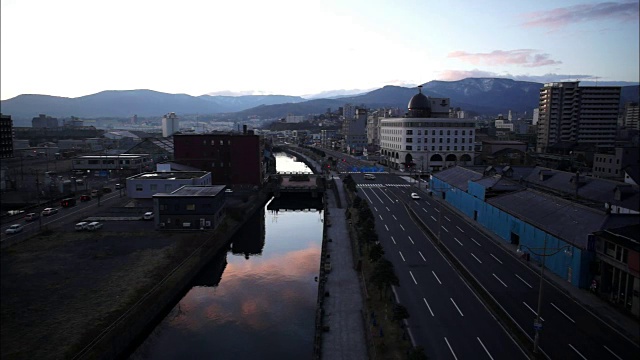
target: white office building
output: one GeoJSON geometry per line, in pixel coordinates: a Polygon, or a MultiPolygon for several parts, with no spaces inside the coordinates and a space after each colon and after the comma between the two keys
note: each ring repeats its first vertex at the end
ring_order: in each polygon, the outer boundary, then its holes
{"type": "Polygon", "coordinates": [[[165,138],[173,135],[174,133],[179,131],[179,120],[177,116],[173,111],[171,113],[164,115],[162,119],[162,134],[165,138]]]}
{"type": "Polygon", "coordinates": [[[407,115],[402,118],[390,118],[380,119],[380,133],[381,161],[391,168],[421,171],[435,171],[457,165],[472,165],[474,156],[475,132],[475,125],[473,121],[448,117],[448,110],[444,112],[444,107],[449,105],[449,99],[431,99],[421,93],[421,87],[419,87],[419,93],[413,96],[409,102],[407,115]],[[431,117],[435,115],[441,117],[431,117]]]}

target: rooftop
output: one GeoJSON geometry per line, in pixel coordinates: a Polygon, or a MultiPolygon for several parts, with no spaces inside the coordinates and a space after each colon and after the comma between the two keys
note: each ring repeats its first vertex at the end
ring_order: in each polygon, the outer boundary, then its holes
{"type": "Polygon", "coordinates": [[[211,197],[216,196],[226,188],[226,185],[201,186],[189,185],[185,185],[176,190],[170,194],[160,193],[153,195],[154,198],[159,197],[183,197],[190,196],[207,197],[205,196],[211,197]]]}
{"type": "Polygon", "coordinates": [[[135,175],[130,177],[129,179],[155,180],[159,180],[163,179],[165,180],[188,179],[199,178],[204,176],[209,173],[205,171],[171,171],[169,172],[158,171],[154,172],[148,172],[135,175]]]}

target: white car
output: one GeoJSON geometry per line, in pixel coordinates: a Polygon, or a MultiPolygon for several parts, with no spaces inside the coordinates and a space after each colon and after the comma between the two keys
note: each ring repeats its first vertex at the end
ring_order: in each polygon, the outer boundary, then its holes
{"type": "Polygon", "coordinates": [[[42,211],[42,215],[45,216],[56,214],[58,211],[58,209],[54,208],[46,208],[42,211]]]}
{"type": "Polygon", "coordinates": [[[154,213],[152,212],[146,212],[145,214],[144,212],[143,219],[146,220],[150,220],[154,218],[154,213]]]}
{"type": "Polygon", "coordinates": [[[5,233],[8,234],[14,234],[22,231],[24,227],[24,225],[20,224],[13,224],[5,230],[5,233]]]}
{"type": "Polygon", "coordinates": [[[420,200],[420,196],[416,193],[411,193],[411,198],[415,200],[420,200]]]}

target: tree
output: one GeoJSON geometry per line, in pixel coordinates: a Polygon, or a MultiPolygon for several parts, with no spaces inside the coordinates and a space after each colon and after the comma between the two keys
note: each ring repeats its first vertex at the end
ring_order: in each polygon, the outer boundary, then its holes
{"type": "Polygon", "coordinates": [[[421,345],[411,349],[408,353],[407,359],[410,360],[428,360],[428,356],[424,353],[424,349],[421,345]]]}
{"type": "Polygon", "coordinates": [[[377,287],[380,292],[380,296],[381,300],[384,292],[385,297],[387,295],[389,287],[393,285],[398,286],[399,284],[399,280],[394,270],[393,265],[389,260],[383,258],[377,261],[370,278],[371,282],[377,287]]]}
{"type": "Polygon", "coordinates": [[[383,248],[381,244],[377,243],[371,247],[369,251],[369,258],[371,262],[375,262],[381,259],[385,253],[383,248]]]}
{"type": "Polygon", "coordinates": [[[406,307],[400,304],[395,304],[393,310],[393,318],[394,320],[399,322],[410,317],[410,315],[406,307]]]}

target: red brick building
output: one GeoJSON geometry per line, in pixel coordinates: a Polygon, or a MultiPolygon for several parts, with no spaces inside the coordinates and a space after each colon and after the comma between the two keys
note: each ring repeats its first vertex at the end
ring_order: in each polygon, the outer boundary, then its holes
{"type": "Polygon", "coordinates": [[[261,137],[250,132],[246,134],[233,134],[229,133],[219,134],[174,134],[174,161],[211,172],[212,176],[212,184],[263,186],[262,185],[266,176],[266,168],[263,162],[264,144],[261,137]]]}

